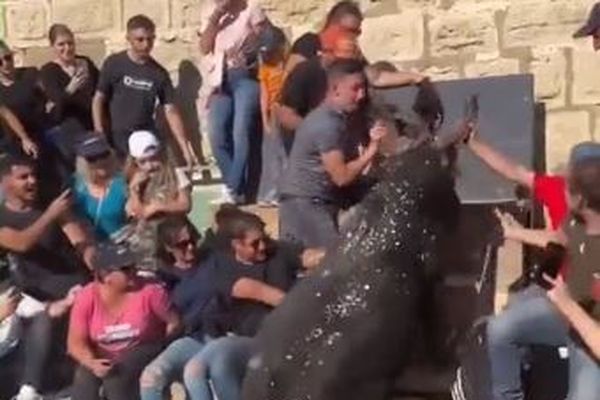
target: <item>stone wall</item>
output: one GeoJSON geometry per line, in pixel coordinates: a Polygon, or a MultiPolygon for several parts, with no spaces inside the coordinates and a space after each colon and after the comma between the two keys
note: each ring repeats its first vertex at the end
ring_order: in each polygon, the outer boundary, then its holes
{"type": "MultiPolygon", "coordinates": [[[[360,0],[366,16],[361,41],[365,53],[371,61],[387,59],[404,68],[422,71],[437,80],[519,73],[533,73],[536,79],[536,98],[546,106],[546,151],[548,168],[552,169],[562,161],[573,143],[587,139],[600,139],[600,80],[597,75],[600,70],[600,55],[595,55],[588,40],[573,41],[571,34],[582,23],[595,0],[360,0]]],[[[36,64],[47,58],[45,33],[52,22],[64,22],[70,25],[79,37],[82,51],[99,61],[108,53],[124,48],[124,24],[128,17],[137,13],[145,13],[156,21],[158,28],[156,56],[176,77],[184,73],[195,83],[198,79],[183,60],[197,61],[196,32],[209,15],[212,0],[0,0],[3,15],[0,31],[17,51],[24,63],[36,64]]],[[[291,37],[319,27],[324,15],[335,0],[261,0],[274,22],[286,28],[291,37]]],[[[189,94],[194,84],[180,84],[180,89],[189,94]]]]}

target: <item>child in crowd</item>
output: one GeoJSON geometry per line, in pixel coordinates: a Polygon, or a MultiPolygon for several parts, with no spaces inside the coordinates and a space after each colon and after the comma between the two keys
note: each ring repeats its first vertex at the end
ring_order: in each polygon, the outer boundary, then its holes
{"type": "Polygon", "coordinates": [[[134,219],[134,223],[123,230],[115,239],[118,242],[128,241],[133,251],[139,256],[138,265],[142,270],[153,271],[158,270],[158,262],[156,246],[157,228],[164,217],[171,215],[185,215],[191,210],[191,183],[184,168],[174,168],[165,160],[161,145],[155,135],[148,131],[135,131],[128,140],[130,156],[126,168],[126,174],[129,184],[129,196],[126,208],[128,215],[134,219]]]}
{"type": "Polygon", "coordinates": [[[258,198],[258,204],[262,206],[272,206],[277,204],[277,182],[284,163],[285,153],[279,133],[275,116],[275,110],[278,104],[285,77],[285,67],[288,50],[288,44],[285,34],[281,29],[274,26],[270,26],[262,32],[259,53],[260,60],[259,71],[261,114],[263,127],[262,158],[262,170],[258,198]]]}

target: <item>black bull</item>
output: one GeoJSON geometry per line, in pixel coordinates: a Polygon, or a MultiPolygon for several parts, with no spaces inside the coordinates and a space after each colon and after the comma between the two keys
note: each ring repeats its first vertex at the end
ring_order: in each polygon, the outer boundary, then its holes
{"type": "Polygon", "coordinates": [[[391,158],[383,165],[379,182],[363,200],[342,235],[341,243],[328,255],[320,269],[312,276],[299,283],[265,321],[257,337],[259,352],[250,362],[243,390],[243,400],[375,400],[388,398],[395,379],[408,361],[414,342],[420,307],[429,274],[436,262],[436,255],[440,240],[452,234],[448,230],[454,225],[460,209],[451,174],[443,167],[440,153],[427,145],[391,158]]]}

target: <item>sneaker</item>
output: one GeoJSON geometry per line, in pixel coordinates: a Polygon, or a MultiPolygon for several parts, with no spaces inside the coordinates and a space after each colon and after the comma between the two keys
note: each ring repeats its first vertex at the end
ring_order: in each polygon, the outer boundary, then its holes
{"type": "Polygon", "coordinates": [[[231,192],[228,188],[224,187],[221,192],[221,196],[217,198],[210,201],[210,204],[215,205],[227,204],[228,203],[237,204],[234,197],[231,192]]]}
{"type": "Polygon", "coordinates": [[[242,205],[246,204],[246,199],[244,195],[234,195],[236,194],[232,195],[232,203],[236,205],[242,205]]]}
{"type": "Polygon", "coordinates": [[[280,205],[279,204],[277,200],[262,200],[257,202],[257,206],[260,208],[276,208],[280,205]]]}
{"type": "Polygon", "coordinates": [[[22,385],[19,392],[14,398],[13,396],[13,400],[43,400],[43,396],[38,393],[36,389],[29,385],[22,385]]]}
{"type": "Polygon", "coordinates": [[[32,318],[41,313],[45,312],[47,304],[27,295],[23,295],[22,299],[19,303],[15,312],[16,315],[23,318],[32,318]]]}

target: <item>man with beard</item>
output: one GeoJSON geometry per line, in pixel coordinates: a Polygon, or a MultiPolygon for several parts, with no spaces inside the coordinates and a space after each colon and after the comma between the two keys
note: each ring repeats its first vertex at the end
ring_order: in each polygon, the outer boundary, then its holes
{"type": "Polygon", "coordinates": [[[69,216],[70,192],[65,191],[44,210],[37,207],[38,193],[38,182],[33,166],[28,159],[6,156],[0,160],[0,170],[1,186],[6,199],[0,207],[0,247],[8,251],[12,280],[23,296],[16,313],[23,321],[24,368],[20,392],[16,399],[38,399],[50,358],[51,350],[64,341],[57,337],[62,316],[67,312],[73,300],[74,290],[87,279],[87,271],[76,252],[89,262],[93,249],[83,228],[69,216]]]}

